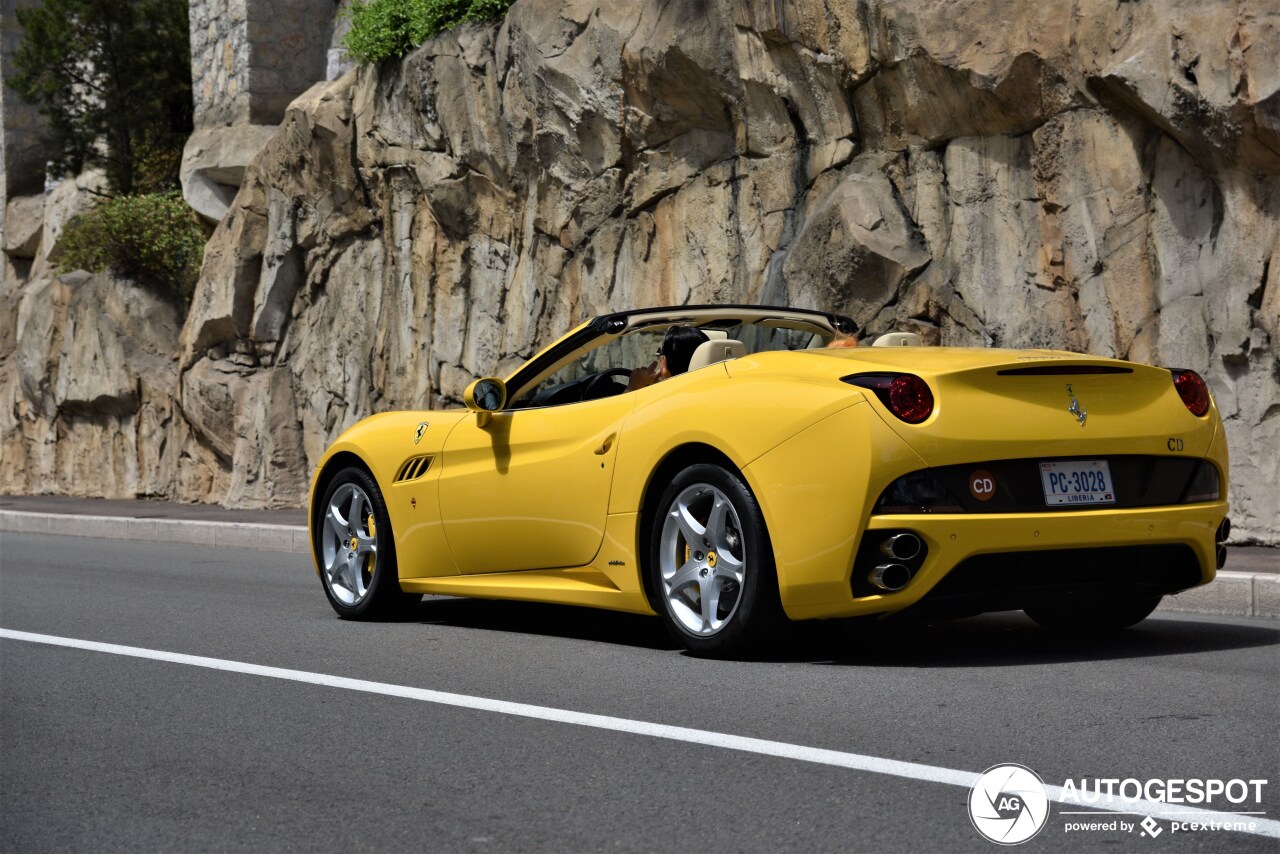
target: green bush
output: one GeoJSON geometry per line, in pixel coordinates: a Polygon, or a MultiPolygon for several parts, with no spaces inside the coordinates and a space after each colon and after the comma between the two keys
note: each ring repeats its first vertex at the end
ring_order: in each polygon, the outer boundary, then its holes
{"type": "Polygon", "coordinates": [[[122,196],[105,200],[94,209],[71,220],[62,234],[63,254],[58,262],[61,270],[82,269],[97,271],[109,268],[119,274],[160,286],[189,301],[199,274],[205,241],[205,235],[195,216],[177,192],[122,196]]]}
{"type": "Polygon", "coordinates": [[[349,54],[364,62],[374,62],[404,56],[428,38],[467,20],[482,21],[502,16],[513,0],[355,0],[347,11],[352,27],[342,43],[349,54]]]}

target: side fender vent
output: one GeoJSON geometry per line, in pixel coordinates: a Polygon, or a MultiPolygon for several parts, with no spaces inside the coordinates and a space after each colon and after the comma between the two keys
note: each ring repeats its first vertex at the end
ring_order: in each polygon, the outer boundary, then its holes
{"type": "Polygon", "coordinates": [[[433,459],[431,455],[423,455],[407,459],[398,470],[394,483],[401,483],[415,480],[423,476],[429,469],[433,459]]]}

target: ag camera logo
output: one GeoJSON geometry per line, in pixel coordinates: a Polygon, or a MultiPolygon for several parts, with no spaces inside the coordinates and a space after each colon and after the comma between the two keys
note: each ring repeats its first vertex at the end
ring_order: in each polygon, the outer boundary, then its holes
{"type": "Polygon", "coordinates": [[[1032,838],[1042,829],[1047,820],[1049,799],[1042,779],[1032,769],[1016,764],[995,765],[983,773],[970,791],[969,814],[975,829],[987,839],[998,844],[1011,845],[1019,844],[1032,838]]]}

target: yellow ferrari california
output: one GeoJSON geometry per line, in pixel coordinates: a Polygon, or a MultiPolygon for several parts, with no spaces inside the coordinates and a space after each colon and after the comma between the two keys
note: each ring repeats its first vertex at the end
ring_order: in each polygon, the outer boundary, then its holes
{"type": "Polygon", "coordinates": [[[309,523],[315,563],[330,605],[345,619],[381,619],[433,594],[563,603],[658,615],[689,651],[728,656],[769,641],[783,621],[860,616],[949,617],[1020,608],[1046,628],[1114,629],[1142,621],[1166,595],[1209,582],[1226,559],[1228,449],[1214,401],[1199,374],[1065,352],[920,346],[910,333],[893,333],[851,348],[854,323],[840,315],[785,308],[728,305],[657,308],[602,315],[567,333],[506,378],[480,378],[465,391],[466,409],[393,412],[368,417],[343,433],[320,459],[310,490],[309,523]]]}

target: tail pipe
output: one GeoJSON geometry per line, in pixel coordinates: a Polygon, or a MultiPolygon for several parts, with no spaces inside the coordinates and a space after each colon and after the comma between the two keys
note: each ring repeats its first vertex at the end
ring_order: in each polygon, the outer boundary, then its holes
{"type": "Polygon", "coordinates": [[[1229,518],[1224,518],[1215,532],[1216,554],[1216,563],[1218,569],[1222,569],[1225,565],[1227,557],[1227,551],[1226,540],[1230,537],[1231,525],[1229,518]]]}
{"type": "Polygon", "coordinates": [[[904,588],[910,581],[912,572],[906,565],[899,563],[885,563],[876,566],[867,577],[872,585],[881,590],[889,592],[895,592],[904,588]]]}
{"type": "Polygon", "coordinates": [[[911,561],[921,553],[922,544],[918,536],[910,532],[904,532],[890,536],[881,544],[880,549],[885,556],[896,561],[911,561]]]}
{"type": "Polygon", "coordinates": [[[902,529],[866,531],[855,558],[850,577],[851,592],[855,598],[895,593],[907,587],[926,562],[929,546],[918,532],[902,529]]]}

